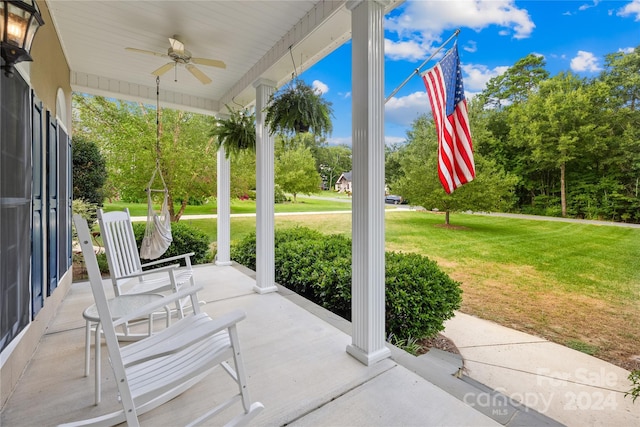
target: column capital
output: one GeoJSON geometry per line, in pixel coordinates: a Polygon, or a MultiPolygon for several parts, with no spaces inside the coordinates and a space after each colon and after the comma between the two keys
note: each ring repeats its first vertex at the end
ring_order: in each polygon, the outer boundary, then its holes
{"type": "Polygon", "coordinates": [[[391,0],[348,0],[346,3],[346,7],[349,11],[354,9],[362,3],[366,1],[371,1],[369,2],[377,3],[382,6],[386,8],[391,2],[391,0]]]}
{"type": "Polygon", "coordinates": [[[269,79],[263,78],[257,78],[259,79],[255,80],[252,84],[254,88],[258,88],[260,86],[266,86],[275,88],[277,87],[277,83],[276,82],[269,79]]]}

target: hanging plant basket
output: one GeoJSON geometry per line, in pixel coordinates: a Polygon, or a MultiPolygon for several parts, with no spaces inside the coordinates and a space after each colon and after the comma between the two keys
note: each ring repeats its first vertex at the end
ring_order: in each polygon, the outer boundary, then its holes
{"type": "Polygon", "coordinates": [[[226,106],[229,112],[229,117],[225,119],[215,119],[214,125],[211,131],[210,135],[217,138],[217,148],[224,147],[227,159],[232,154],[237,154],[244,151],[249,150],[255,151],[256,145],[256,138],[255,115],[245,110],[235,111],[226,106]]]}
{"type": "Polygon", "coordinates": [[[310,132],[320,135],[326,135],[332,133],[332,123],[331,119],[333,112],[330,102],[326,100],[310,86],[300,79],[294,79],[290,84],[273,94],[268,105],[265,110],[266,114],[265,121],[270,125],[271,133],[281,133],[289,135],[310,132]]]}

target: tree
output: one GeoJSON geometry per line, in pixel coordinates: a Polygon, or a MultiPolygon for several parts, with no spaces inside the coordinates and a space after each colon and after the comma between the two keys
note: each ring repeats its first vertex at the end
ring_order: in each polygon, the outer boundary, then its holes
{"type": "Polygon", "coordinates": [[[530,54],[525,57],[520,59],[504,73],[489,80],[486,87],[481,94],[480,98],[485,106],[492,108],[498,108],[515,103],[526,101],[530,94],[534,93],[539,84],[549,77],[549,73],[545,69],[546,62],[542,56],[530,54]]]}
{"type": "Polygon", "coordinates": [[[385,145],[385,184],[391,189],[394,183],[399,181],[402,177],[403,173],[401,165],[402,151],[405,147],[404,144],[394,144],[390,146],[385,145]]]}
{"type": "Polygon", "coordinates": [[[98,206],[102,206],[104,198],[104,192],[103,188],[107,179],[107,172],[104,158],[95,142],[91,141],[80,135],[74,135],[72,139],[73,165],[73,195],[74,199],[80,199],[98,206]]]}
{"type": "Polygon", "coordinates": [[[602,97],[597,86],[589,85],[583,80],[570,73],[561,73],[540,84],[539,92],[531,96],[527,103],[511,107],[511,138],[525,142],[531,149],[531,159],[538,169],[559,171],[559,180],[562,216],[567,216],[567,168],[575,159],[600,151],[605,143],[608,132],[607,124],[601,122],[594,111],[602,97]]]}
{"type": "Polygon", "coordinates": [[[297,194],[309,194],[318,192],[321,185],[321,178],[315,167],[315,161],[309,148],[299,146],[295,148],[282,151],[278,156],[275,163],[275,184],[279,185],[283,191],[293,194],[294,204],[296,201],[297,194]]]}
{"type": "Polygon", "coordinates": [[[618,52],[606,55],[605,62],[605,69],[602,73],[600,78],[609,85],[611,93],[617,100],[620,106],[628,107],[630,111],[635,111],[640,103],[640,45],[629,53],[618,52]]]}
{"type": "Polygon", "coordinates": [[[320,175],[325,188],[332,188],[341,174],[352,170],[352,152],[351,147],[344,145],[338,145],[336,146],[327,146],[319,147],[316,151],[315,157],[316,161],[316,168],[320,175]]]}
{"type": "MultiPolygon", "coordinates": [[[[473,181],[457,189],[449,195],[444,190],[439,180],[437,170],[438,157],[437,153],[438,145],[434,124],[431,118],[424,115],[414,121],[412,128],[407,134],[407,145],[401,152],[400,162],[403,175],[393,186],[393,191],[401,194],[414,204],[422,206],[429,210],[436,209],[445,212],[445,224],[449,225],[449,211],[469,210],[488,211],[507,211],[513,204],[513,191],[517,178],[498,167],[495,162],[478,154],[475,155],[476,177],[473,181]]],[[[480,132],[477,139],[472,132],[474,144],[482,144],[482,138],[487,136],[488,132],[480,132]]]]}
{"type": "MultiPolygon", "coordinates": [[[[169,194],[169,209],[172,221],[178,221],[190,200],[199,200],[215,194],[216,171],[215,140],[208,135],[212,126],[212,117],[168,109],[162,109],[160,128],[156,127],[156,107],[136,103],[112,101],[105,98],[75,94],[74,99],[74,128],[77,134],[95,141],[99,145],[106,160],[109,179],[121,198],[127,201],[146,201],[145,191],[157,163],[166,183],[169,194]],[[179,210],[175,210],[174,203],[179,203],[179,210]]],[[[153,188],[161,186],[160,181],[156,178],[153,188]]]]}
{"type": "Polygon", "coordinates": [[[286,86],[273,94],[267,107],[265,120],[270,126],[272,134],[277,133],[288,135],[312,132],[317,135],[331,134],[332,128],[331,117],[333,113],[330,102],[324,99],[321,94],[301,80],[296,78],[286,86]]]}

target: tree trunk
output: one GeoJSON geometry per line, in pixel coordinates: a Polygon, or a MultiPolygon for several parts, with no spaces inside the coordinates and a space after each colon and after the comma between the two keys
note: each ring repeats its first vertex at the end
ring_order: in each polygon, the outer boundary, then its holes
{"type": "Polygon", "coordinates": [[[451,211],[447,210],[445,212],[445,225],[450,225],[450,212],[451,211]]]}
{"type": "Polygon", "coordinates": [[[176,214],[175,219],[175,220],[172,219],[173,222],[178,222],[183,214],[185,210],[188,203],[188,198],[184,198],[181,203],[181,206],[179,212],[176,214]]]}
{"type": "Polygon", "coordinates": [[[173,199],[170,193],[168,195],[168,208],[171,222],[177,222],[177,219],[175,219],[175,213],[173,199]]]}
{"type": "Polygon", "coordinates": [[[566,190],[565,174],[566,170],[566,165],[563,161],[560,168],[561,176],[561,203],[562,217],[566,217],[567,213],[566,190]]]}
{"type": "Polygon", "coordinates": [[[297,193],[292,193],[293,195],[293,203],[297,203],[297,193]]]}

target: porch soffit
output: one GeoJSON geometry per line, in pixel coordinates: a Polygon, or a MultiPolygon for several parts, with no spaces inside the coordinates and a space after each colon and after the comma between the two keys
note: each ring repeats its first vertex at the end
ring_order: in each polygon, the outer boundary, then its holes
{"type": "MultiPolygon", "coordinates": [[[[168,38],[177,34],[195,57],[219,59],[226,63],[226,69],[199,66],[214,82],[204,86],[181,66],[161,76],[161,102],[168,107],[210,114],[220,111],[226,112],[225,104],[234,105],[233,101],[249,106],[255,102],[255,90],[251,84],[261,77],[276,82],[280,86],[290,80],[294,72],[292,55],[298,74],[307,69],[348,40],[351,34],[351,17],[344,0],[315,0],[177,1],[45,0],[49,9],[71,71],[72,90],[127,100],[156,103],[155,77],[150,72],[171,61],[167,58],[125,51],[127,46],[165,54],[169,45],[168,38]]],[[[387,7],[387,11],[396,7],[405,0],[393,0],[387,7]]]]}
{"type": "Polygon", "coordinates": [[[66,57],[70,67],[72,88],[76,91],[115,97],[121,99],[156,103],[155,77],[150,72],[171,61],[167,58],[130,52],[124,49],[129,47],[165,53],[169,45],[168,38],[177,34],[194,56],[223,60],[227,69],[199,66],[214,82],[204,86],[182,66],[161,76],[161,100],[166,106],[211,114],[221,110],[234,99],[245,106],[255,101],[255,92],[250,84],[258,78],[263,77],[282,84],[292,77],[293,65],[289,52],[290,45],[299,73],[348,40],[350,33],[350,16],[344,5],[346,1],[283,0],[223,1],[89,1],[46,0],[66,57]]]}

